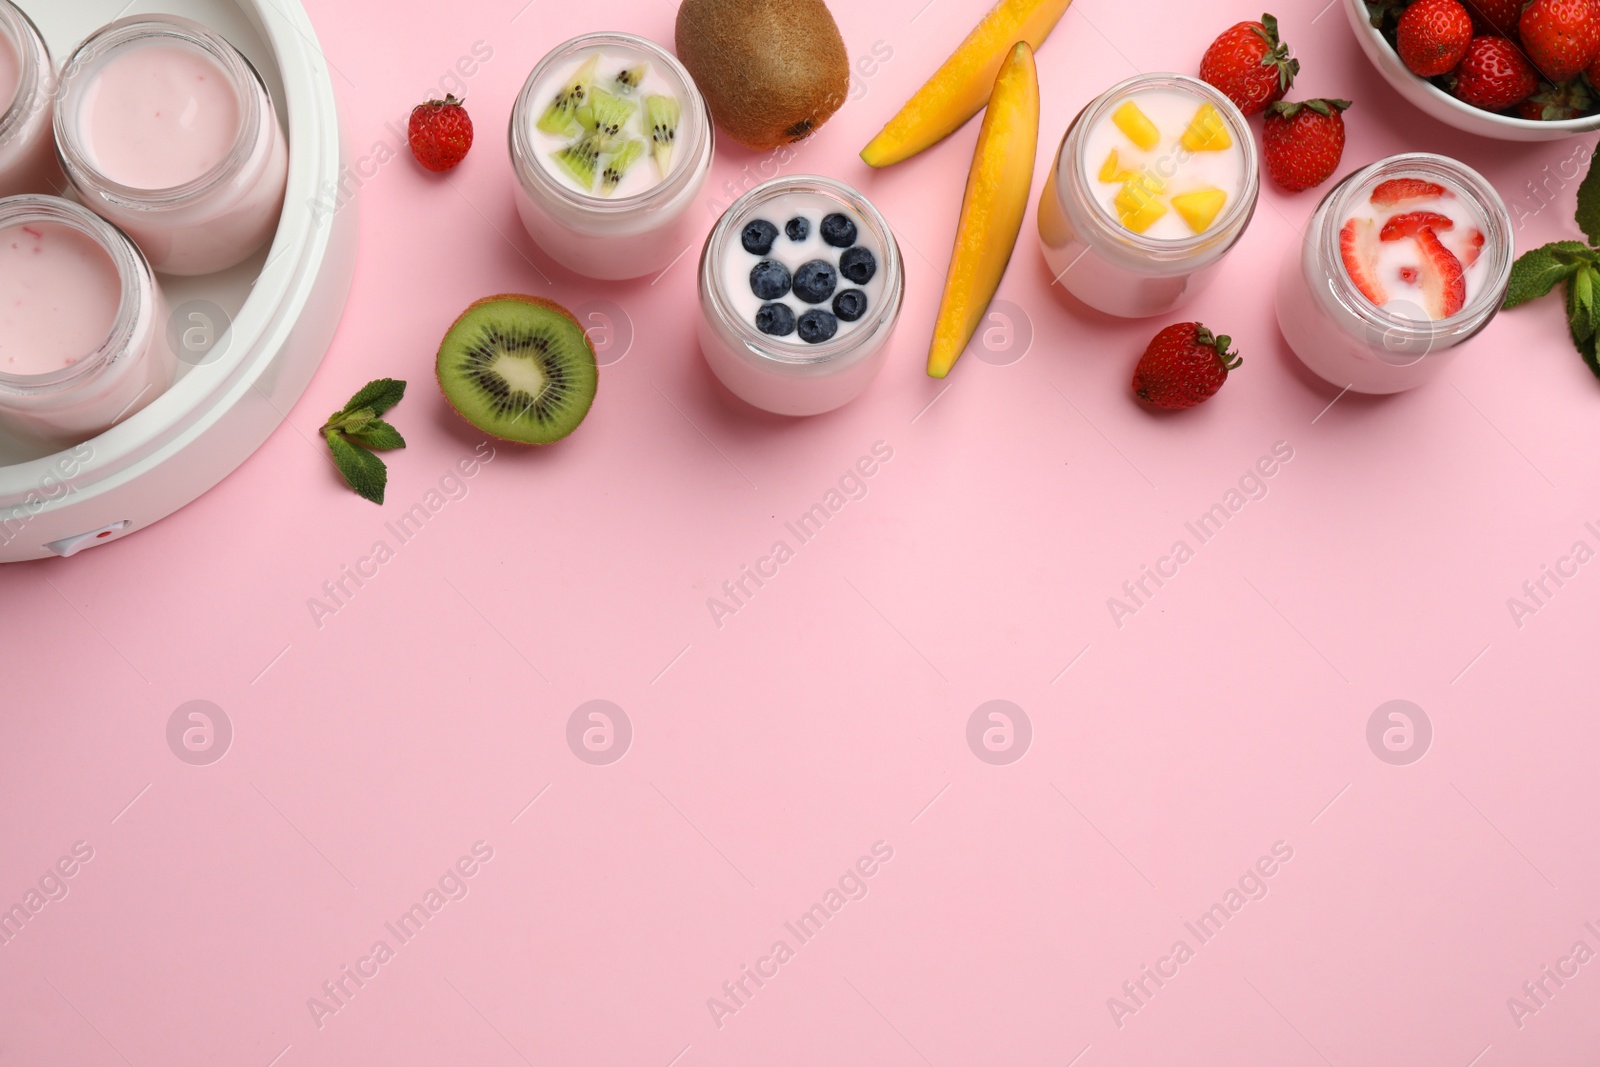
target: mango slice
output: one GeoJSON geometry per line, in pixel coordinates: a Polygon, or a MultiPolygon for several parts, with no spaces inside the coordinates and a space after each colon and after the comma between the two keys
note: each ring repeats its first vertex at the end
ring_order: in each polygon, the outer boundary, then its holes
{"type": "Polygon", "coordinates": [[[1208,188],[1174,196],[1171,201],[1173,207],[1196,234],[1204,233],[1209,229],[1228,202],[1228,194],[1221,190],[1208,188]]]}
{"type": "Polygon", "coordinates": [[[886,167],[918,154],[960,128],[988,103],[997,75],[1016,42],[1023,41],[1038,50],[1065,13],[1072,0],[999,0],[961,45],[860,154],[862,159],[872,167],[886,167]]]}
{"type": "Polygon", "coordinates": [[[1136,233],[1144,233],[1170,210],[1160,197],[1162,186],[1153,176],[1141,175],[1125,183],[1114,200],[1114,206],[1124,226],[1136,233]]]}
{"type": "Polygon", "coordinates": [[[1132,100],[1125,102],[1116,109],[1112,117],[1114,123],[1140,150],[1149,151],[1155,148],[1159,142],[1161,136],[1157,127],[1132,100]]]}
{"type": "Polygon", "coordinates": [[[1182,146],[1191,152],[1225,151],[1234,145],[1226,122],[1211,103],[1204,103],[1185,131],[1181,139],[1182,146]]]}
{"type": "Polygon", "coordinates": [[[1123,168],[1120,164],[1118,152],[1114,148],[1097,176],[1101,183],[1123,183],[1136,177],[1135,172],[1123,168]]]}
{"type": "Polygon", "coordinates": [[[927,374],[937,379],[946,377],[969,344],[985,316],[1012,257],[1030,197],[1038,144],[1040,101],[1037,71],[1032,48],[1025,41],[1016,43],[997,75],[978,140],[963,202],[955,244],[930,349],[927,374]]]}

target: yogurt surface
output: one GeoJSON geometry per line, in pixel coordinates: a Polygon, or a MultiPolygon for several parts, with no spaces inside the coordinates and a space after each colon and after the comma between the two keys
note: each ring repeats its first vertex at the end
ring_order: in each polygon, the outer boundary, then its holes
{"type": "Polygon", "coordinates": [[[94,240],[73,228],[56,223],[37,223],[0,230],[0,372],[16,375],[44,375],[69,367],[98,350],[110,336],[121,299],[121,282],[113,259],[94,240]]]}

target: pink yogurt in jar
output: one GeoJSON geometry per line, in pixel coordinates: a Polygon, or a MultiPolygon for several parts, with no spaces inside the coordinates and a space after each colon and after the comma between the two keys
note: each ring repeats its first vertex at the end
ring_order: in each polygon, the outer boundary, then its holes
{"type": "Polygon", "coordinates": [[[1439,375],[1455,352],[1488,326],[1504,301],[1514,257],[1512,221],[1501,197],[1480,174],[1457,161],[1437,155],[1411,154],[1389,158],[1352,174],[1330,192],[1312,215],[1304,240],[1287,253],[1277,280],[1277,315],[1282,333],[1302,362],[1333,386],[1382,395],[1412,389],[1439,375]]]}
{"type": "Polygon", "coordinates": [[[136,16],[110,24],[85,41],[66,63],[55,120],[56,136],[69,178],[83,202],[130,233],[159,272],[183,275],[209,274],[236,265],[258,250],[275,232],[284,199],[288,151],[270,96],[250,63],[225,40],[199,24],[176,16],[136,16]]]}
{"type": "Polygon", "coordinates": [[[52,193],[63,186],[51,128],[55,82],[54,66],[41,36],[28,18],[8,0],[0,0],[0,197],[29,193],[52,193]]]}
{"type": "Polygon", "coordinates": [[[83,442],[148,406],[172,383],[177,364],[162,327],[167,313],[162,293],[148,262],[128,237],[83,206],[56,197],[24,195],[0,200],[0,425],[20,438],[64,447],[83,442]]]}

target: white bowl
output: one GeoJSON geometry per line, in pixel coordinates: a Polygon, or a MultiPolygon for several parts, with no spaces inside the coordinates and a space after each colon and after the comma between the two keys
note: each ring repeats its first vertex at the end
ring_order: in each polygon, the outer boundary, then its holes
{"type": "Polygon", "coordinates": [[[1364,0],[1345,0],[1345,10],[1357,38],[1369,59],[1388,82],[1411,103],[1438,120],[1467,133],[1500,140],[1532,142],[1563,139],[1600,130],[1600,114],[1576,119],[1557,121],[1536,121],[1510,117],[1476,108],[1457,99],[1409,70],[1395,50],[1372,23],[1364,0]]]}
{"type": "Polygon", "coordinates": [[[131,534],[191,503],[243,463],[284,420],[326,353],[345,305],[353,270],[357,225],[354,199],[331,212],[325,206],[342,173],[341,140],[332,80],[307,15],[297,0],[16,0],[38,25],[58,65],[86,35],[120,15],[159,10],[188,16],[219,31],[254,63],[269,88],[289,135],[290,159],[286,205],[274,241],[250,260],[221,274],[195,278],[162,277],[170,307],[179,310],[188,301],[205,301],[232,319],[227,348],[198,366],[186,366],[173,386],[149,406],[78,449],[47,455],[0,432],[0,563],[75,553],[131,534]]]}

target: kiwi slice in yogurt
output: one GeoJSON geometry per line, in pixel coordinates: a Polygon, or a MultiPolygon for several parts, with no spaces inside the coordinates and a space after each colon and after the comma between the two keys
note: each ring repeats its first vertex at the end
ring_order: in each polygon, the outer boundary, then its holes
{"type": "Polygon", "coordinates": [[[588,101],[595,72],[598,68],[600,57],[596,52],[582,65],[574,75],[559,91],[538,122],[537,127],[542,131],[554,134],[566,133],[576,120],[577,113],[588,101]]]}

